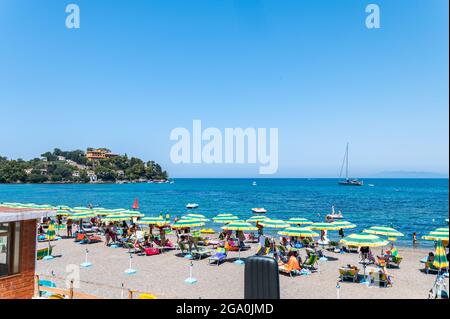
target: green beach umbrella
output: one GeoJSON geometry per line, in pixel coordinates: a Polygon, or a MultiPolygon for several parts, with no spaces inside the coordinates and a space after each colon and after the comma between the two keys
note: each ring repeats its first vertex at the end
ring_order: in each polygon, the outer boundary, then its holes
{"type": "Polygon", "coordinates": [[[62,209],[60,209],[56,211],[56,215],[59,216],[70,216],[73,214],[70,211],[62,209]]]}
{"type": "Polygon", "coordinates": [[[258,228],[254,226],[250,223],[241,221],[237,221],[235,222],[229,223],[229,224],[222,227],[221,228],[225,230],[238,231],[254,231],[258,229],[258,228]]]}
{"type": "Polygon", "coordinates": [[[145,217],[138,221],[138,224],[154,225],[159,226],[166,226],[170,225],[169,221],[166,220],[159,217],[145,217]]]}
{"type": "Polygon", "coordinates": [[[228,217],[233,216],[233,214],[227,213],[222,213],[220,214],[216,215],[218,216],[213,217],[213,219],[216,218],[224,217],[228,217]]]}
{"type": "Polygon", "coordinates": [[[141,217],[146,216],[138,211],[126,210],[127,211],[122,211],[121,210],[120,215],[127,215],[133,217],[141,217]]]}
{"type": "Polygon", "coordinates": [[[206,224],[202,221],[197,219],[181,219],[170,226],[174,229],[179,229],[197,227],[203,226],[206,224]]]}
{"type": "Polygon", "coordinates": [[[335,230],[339,230],[340,228],[333,223],[321,222],[311,223],[313,224],[306,226],[306,227],[312,230],[328,230],[326,231],[335,230]]]}
{"type": "Polygon", "coordinates": [[[130,220],[132,219],[132,216],[128,215],[116,214],[112,214],[114,215],[109,215],[105,217],[102,218],[102,221],[109,222],[114,222],[130,220]]]}
{"type": "Polygon", "coordinates": [[[443,228],[438,228],[434,231],[439,232],[444,232],[448,233],[449,231],[449,227],[441,227],[443,228]]]}
{"type": "Polygon", "coordinates": [[[314,232],[308,228],[302,227],[293,226],[287,228],[282,231],[280,231],[277,233],[283,236],[303,237],[315,237],[319,236],[319,234],[314,232]]]}
{"type": "Polygon", "coordinates": [[[282,220],[267,219],[259,223],[261,225],[265,228],[280,229],[289,227],[289,224],[282,220]]]}
{"type": "Polygon", "coordinates": [[[220,223],[225,224],[237,221],[240,219],[236,216],[226,216],[222,217],[213,218],[214,223],[220,223]]]}
{"type": "Polygon", "coordinates": [[[340,240],[341,243],[349,246],[366,247],[380,247],[385,246],[389,243],[388,241],[383,239],[376,235],[366,233],[362,233],[360,234],[352,234],[348,236],[347,236],[340,240]]]}
{"type": "Polygon", "coordinates": [[[446,254],[445,249],[441,240],[438,240],[437,244],[436,251],[433,263],[433,266],[439,269],[447,268],[448,266],[448,262],[446,254]]]}
{"type": "Polygon", "coordinates": [[[313,224],[313,222],[305,218],[295,217],[288,219],[287,223],[297,225],[302,225],[313,224]]]}
{"type": "Polygon", "coordinates": [[[80,213],[75,213],[70,216],[68,216],[68,219],[80,219],[89,218],[93,218],[97,216],[95,213],[96,212],[78,212],[80,213]]]}
{"type": "Polygon", "coordinates": [[[355,228],[358,226],[354,224],[347,221],[337,221],[332,223],[340,229],[348,229],[355,228]]]}
{"type": "Polygon", "coordinates": [[[405,235],[395,229],[390,227],[380,226],[373,226],[368,229],[363,230],[364,233],[367,233],[376,235],[380,235],[390,237],[401,237],[405,235]]]}
{"type": "Polygon", "coordinates": [[[72,210],[72,208],[66,205],[57,205],[56,208],[58,208],[60,210],[72,210]]]}
{"type": "Polygon", "coordinates": [[[428,235],[422,236],[422,239],[436,241],[440,241],[438,240],[445,241],[449,241],[449,233],[441,232],[430,232],[428,235]]]}
{"type": "Polygon", "coordinates": [[[262,215],[257,215],[253,216],[251,218],[247,219],[247,222],[254,223],[260,222],[270,219],[266,216],[262,215]]]}
{"type": "Polygon", "coordinates": [[[198,214],[188,214],[183,216],[182,215],[181,219],[197,219],[202,221],[205,222],[209,221],[209,219],[207,219],[204,215],[198,214]]]}

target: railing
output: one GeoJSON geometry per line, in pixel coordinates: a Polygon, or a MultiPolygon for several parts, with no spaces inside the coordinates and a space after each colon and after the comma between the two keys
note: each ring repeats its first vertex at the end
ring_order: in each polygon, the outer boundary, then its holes
{"type": "MultiPolygon", "coordinates": [[[[35,274],[35,297],[40,297],[41,292],[46,292],[63,296],[69,299],[105,299],[99,296],[75,291],[74,286],[74,282],[72,279],[68,289],[64,289],[39,285],[39,281],[40,277],[56,278],[53,276],[39,275],[35,274]]],[[[153,294],[146,292],[134,289],[127,289],[127,299],[133,299],[137,294],[141,295],[145,295],[155,297],[153,298],[144,298],[147,299],[155,299],[158,297],[153,294]]],[[[88,282],[84,282],[92,285],[99,285],[98,283],[88,282]]],[[[120,289],[124,289],[124,287],[110,287],[108,288],[120,289]]],[[[175,296],[163,296],[169,298],[175,298],[175,296]]]]}

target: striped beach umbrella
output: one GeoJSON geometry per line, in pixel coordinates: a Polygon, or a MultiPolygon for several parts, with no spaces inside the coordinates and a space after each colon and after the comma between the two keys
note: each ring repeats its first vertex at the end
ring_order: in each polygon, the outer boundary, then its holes
{"type": "Polygon", "coordinates": [[[60,210],[70,210],[68,211],[72,210],[72,208],[66,205],[57,205],[56,208],[60,210]]]}
{"type": "Polygon", "coordinates": [[[254,226],[250,223],[241,221],[236,221],[222,227],[221,228],[225,230],[238,231],[256,231],[258,228],[254,226]]]}
{"type": "Polygon", "coordinates": [[[313,224],[313,222],[305,218],[295,217],[291,218],[286,222],[292,225],[302,225],[313,224]]]}
{"type": "Polygon", "coordinates": [[[132,219],[132,216],[128,215],[118,214],[112,214],[114,215],[109,215],[105,217],[102,218],[102,221],[109,222],[116,222],[130,220],[132,219]]]}
{"type": "Polygon", "coordinates": [[[70,211],[62,209],[58,209],[56,212],[56,215],[59,216],[70,216],[73,214],[70,211]]]}
{"type": "Polygon", "coordinates": [[[197,227],[203,226],[206,224],[202,221],[197,219],[181,219],[170,226],[174,229],[179,229],[197,227]]]}
{"type": "Polygon", "coordinates": [[[167,220],[163,219],[159,217],[145,217],[138,221],[138,224],[149,225],[154,225],[162,227],[162,226],[166,226],[170,225],[170,222],[167,220]]]}
{"type": "Polygon", "coordinates": [[[441,227],[443,228],[438,228],[434,230],[437,232],[444,232],[448,233],[449,231],[449,227],[441,227]]]}
{"type": "Polygon", "coordinates": [[[282,229],[286,228],[290,226],[289,224],[282,220],[267,219],[259,223],[261,225],[265,228],[278,229],[282,229]]]}
{"type": "Polygon", "coordinates": [[[404,234],[395,229],[390,227],[380,226],[373,226],[368,229],[363,230],[364,233],[367,233],[376,235],[380,235],[390,237],[400,237],[404,236],[404,234]]]}
{"type": "Polygon", "coordinates": [[[210,220],[208,219],[203,215],[199,214],[188,214],[183,216],[182,215],[181,219],[195,219],[200,220],[204,222],[208,222],[210,220]]]}
{"type": "Polygon", "coordinates": [[[336,221],[332,223],[340,229],[348,229],[355,228],[358,226],[354,224],[347,221],[336,221]]]}
{"type": "Polygon", "coordinates": [[[126,211],[120,211],[120,215],[127,215],[133,217],[141,217],[146,216],[138,211],[128,210],[124,210],[126,211]]]}
{"type": "Polygon", "coordinates": [[[388,245],[388,241],[383,239],[376,235],[366,233],[363,233],[359,234],[352,234],[348,236],[347,236],[340,240],[341,243],[349,246],[366,247],[380,247],[388,245]]]}
{"type": "Polygon", "coordinates": [[[220,223],[225,224],[237,221],[240,219],[236,216],[226,216],[222,217],[213,218],[214,223],[220,223]]]}
{"type": "Polygon", "coordinates": [[[314,232],[308,228],[304,227],[303,227],[292,226],[287,228],[282,231],[280,231],[277,233],[283,236],[303,237],[315,237],[319,236],[319,234],[314,232]]]}
{"type": "Polygon", "coordinates": [[[313,224],[306,226],[306,227],[312,230],[328,230],[326,231],[335,230],[339,230],[340,228],[333,223],[321,222],[311,223],[313,224]]]}
{"type": "Polygon", "coordinates": [[[439,269],[447,268],[448,266],[448,262],[445,250],[443,244],[441,240],[438,240],[436,249],[435,258],[434,256],[433,266],[439,269]]]}
{"type": "Polygon", "coordinates": [[[262,215],[255,215],[245,221],[252,223],[255,223],[264,221],[270,219],[266,216],[262,215]]]}
{"type": "Polygon", "coordinates": [[[219,214],[217,216],[213,217],[213,219],[215,218],[228,217],[233,216],[233,214],[227,213],[223,213],[219,214]]]}
{"type": "Polygon", "coordinates": [[[93,218],[98,216],[94,213],[96,212],[87,211],[85,212],[81,212],[75,213],[70,216],[68,216],[68,219],[76,219],[93,218]]]}
{"type": "Polygon", "coordinates": [[[449,242],[449,233],[441,232],[430,232],[428,235],[422,236],[422,239],[436,241],[440,241],[438,240],[445,241],[449,242]]]}

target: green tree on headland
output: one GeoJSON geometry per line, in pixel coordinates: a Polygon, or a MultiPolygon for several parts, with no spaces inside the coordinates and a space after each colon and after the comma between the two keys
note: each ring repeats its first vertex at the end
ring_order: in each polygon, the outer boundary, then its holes
{"type": "MultiPolygon", "coordinates": [[[[85,183],[96,180],[104,182],[127,181],[156,180],[168,180],[168,173],[162,169],[160,165],[152,161],[145,162],[139,158],[133,157],[130,158],[126,155],[116,155],[102,159],[93,159],[89,160],[84,152],[80,150],[68,151],[64,151],[56,147],[52,152],[46,152],[41,155],[41,158],[34,158],[28,161],[20,159],[14,160],[9,160],[5,157],[0,157],[0,183],[44,183],[48,182],[61,183],[85,183]]],[[[106,152],[111,153],[109,149],[103,148],[106,152]]]]}

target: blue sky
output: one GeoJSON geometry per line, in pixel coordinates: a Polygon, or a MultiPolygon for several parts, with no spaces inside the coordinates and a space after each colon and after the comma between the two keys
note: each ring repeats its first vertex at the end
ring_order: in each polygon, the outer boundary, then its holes
{"type": "Polygon", "coordinates": [[[279,128],[279,169],[275,177],[335,177],[339,172],[346,142],[351,142],[351,167],[353,176],[365,176],[385,170],[428,171],[448,173],[449,156],[448,123],[448,1],[440,0],[402,1],[326,0],[178,0],[120,1],[76,0],[81,10],[81,29],[69,31],[65,26],[67,1],[0,0],[0,154],[14,158],[29,158],[55,147],[66,149],[106,146],[117,152],[159,161],[174,177],[223,177],[258,176],[258,165],[176,165],[171,163],[169,153],[173,142],[169,140],[170,131],[176,127],[191,128],[193,119],[200,119],[205,127],[279,128]],[[379,4],[381,11],[381,29],[370,30],[365,27],[365,6],[370,3],[379,4]]]}

